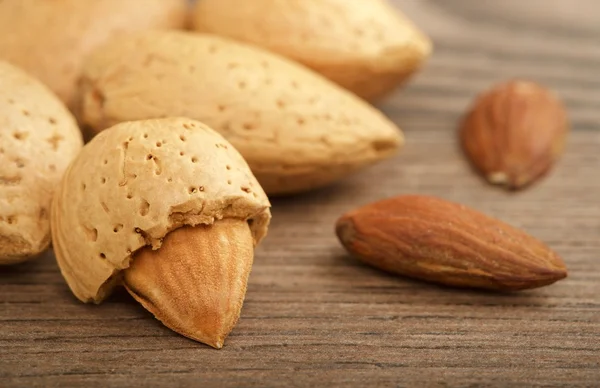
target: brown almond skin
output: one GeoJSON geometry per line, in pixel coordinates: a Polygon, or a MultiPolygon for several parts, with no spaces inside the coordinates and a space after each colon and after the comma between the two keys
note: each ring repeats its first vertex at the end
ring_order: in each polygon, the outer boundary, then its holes
{"type": "Polygon", "coordinates": [[[234,219],[217,220],[212,226],[185,227],[175,230],[166,236],[162,246],[157,251],[148,246],[139,251],[130,266],[124,272],[124,284],[130,294],[167,327],[180,334],[218,349],[222,348],[224,341],[239,319],[245,295],[254,255],[254,244],[252,234],[246,221],[234,219]]]}
{"type": "Polygon", "coordinates": [[[393,273],[450,286],[506,291],[529,289],[549,285],[567,276],[566,268],[561,258],[544,244],[524,232],[462,205],[427,196],[408,195],[391,198],[371,204],[345,214],[337,221],[336,232],[345,248],[363,262],[393,273]]]}
{"type": "Polygon", "coordinates": [[[460,137],[463,149],[475,168],[486,177],[489,183],[502,185],[513,190],[526,187],[545,174],[562,154],[569,129],[566,111],[562,103],[555,94],[546,88],[533,82],[518,80],[514,80],[497,85],[478,97],[464,121],[460,130],[460,137]]]}

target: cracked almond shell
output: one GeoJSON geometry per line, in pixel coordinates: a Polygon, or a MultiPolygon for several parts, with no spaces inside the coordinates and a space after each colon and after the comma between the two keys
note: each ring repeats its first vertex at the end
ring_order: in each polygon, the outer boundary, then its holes
{"type": "Polygon", "coordinates": [[[52,211],[52,230],[55,253],[62,273],[74,294],[83,302],[101,303],[123,280],[123,271],[129,268],[136,255],[148,248],[159,253],[165,237],[183,227],[210,226],[223,220],[241,220],[248,225],[253,246],[261,241],[266,234],[270,218],[269,201],[240,154],[216,132],[199,122],[182,118],[170,118],[122,123],[102,133],[86,145],[67,171],[53,202],[52,211]]]}
{"type": "Polygon", "coordinates": [[[300,1],[262,0],[243,1],[235,0],[203,0],[197,2],[192,16],[194,27],[197,31],[217,34],[259,46],[297,61],[320,73],[345,88],[370,101],[382,98],[404,82],[421,67],[431,53],[431,41],[412,22],[387,0],[304,0],[300,1]]]}
{"type": "Polygon", "coordinates": [[[212,35],[170,31],[138,33],[114,39],[94,52],[85,63],[80,90],[78,115],[82,123],[94,133],[122,121],[171,116],[184,116],[202,121],[219,132],[238,149],[267,193],[271,195],[296,193],[327,185],[363,167],[392,156],[403,143],[402,133],[383,114],[352,94],[300,65],[266,51],[212,35]]]}
{"type": "Polygon", "coordinates": [[[148,29],[173,28],[183,28],[187,21],[187,0],[181,0],[34,0],[1,0],[0,5],[0,58],[18,65],[45,83],[66,103],[71,106],[83,59],[94,48],[110,37],[124,32],[148,29]]]}
{"type": "Polygon", "coordinates": [[[11,264],[23,261],[44,251],[50,244],[50,206],[52,196],[62,177],[63,172],[82,147],[82,137],[74,118],[58,98],[43,84],[20,69],[0,60],[0,264],[11,264]]]}

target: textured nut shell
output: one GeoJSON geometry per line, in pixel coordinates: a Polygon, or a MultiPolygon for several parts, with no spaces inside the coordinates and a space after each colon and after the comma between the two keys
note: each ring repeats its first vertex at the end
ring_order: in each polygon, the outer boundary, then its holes
{"type": "Polygon", "coordinates": [[[318,75],[292,62],[258,49],[214,36],[181,32],[144,32],[113,40],[94,52],[85,65],[81,93],[80,119],[97,132],[120,121],[169,116],[184,116],[200,120],[223,134],[242,154],[268,194],[292,193],[325,185],[361,167],[391,156],[403,142],[401,131],[379,112],[358,98],[318,75]]]}
{"type": "Polygon", "coordinates": [[[0,60],[0,264],[7,264],[22,261],[45,250],[50,245],[50,204],[53,193],[68,165],[82,147],[82,137],[73,117],[58,98],[43,84],[21,70],[0,60]]]}
{"type": "Polygon", "coordinates": [[[2,0],[0,4],[0,59],[4,59],[16,64],[38,78],[52,89],[62,100],[70,105],[83,59],[91,50],[110,36],[126,31],[132,31],[151,28],[182,28],[187,20],[187,0],[51,0],[2,0]]]}
{"type": "Polygon", "coordinates": [[[518,188],[526,186],[548,171],[557,159],[562,155],[569,127],[566,111],[561,101],[551,91],[536,83],[517,80],[498,85],[491,90],[479,96],[462,125],[460,134],[463,148],[475,167],[492,183],[505,185],[510,188],[518,188]]]}
{"type": "Polygon", "coordinates": [[[256,244],[265,236],[270,217],[269,201],[239,153],[217,133],[199,122],[181,118],[172,118],[122,123],[102,133],[86,145],[67,171],[53,202],[51,219],[54,248],[62,273],[75,295],[82,301],[101,302],[120,281],[119,271],[128,267],[133,253],[149,244],[155,249],[159,249],[163,237],[172,230],[185,225],[212,224],[216,219],[235,218],[249,220],[256,244]]]}
{"type": "Polygon", "coordinates": [[[321,73],[335,82],[368,100],[374,100],[386,95],[420,67],[431,52],[431,42],[407,18],[385,0],[254,0],[250,1],[228,0],[202,0],[197,3],[193,16],[194,28],[199,31],[213,33],[244,41],[263,47],[300,62],[321,73]]]}
{"type": "Polygon", "coordinates": [[[560,257],[540,241],[505,223],[464,206],[433,197],[408,195],[379,201],[347,213],[338,220],[336,227],[338,236],[345,247],[363,261],[390,272],[452,286],[501,290],[516,290],[540,287],[555,282],[567,276],[565,265],[560,257]]]}

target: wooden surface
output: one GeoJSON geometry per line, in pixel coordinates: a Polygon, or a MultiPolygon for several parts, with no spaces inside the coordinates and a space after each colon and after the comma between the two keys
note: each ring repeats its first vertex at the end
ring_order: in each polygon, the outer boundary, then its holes
{"type": "Polygon", "coordinates": [[[220,352],[181,337],[162,326],[123,292],[99,307],[77,303],[62,279],[51,254],[25,265],[0,269],[0,387],[13,386],[403,386],[600,386],[600,31],[600,2],[593,0],[522,0],[486,1],[464,0],[397,0],[406,13],[434,38],[437,50],[425,70],[406,88],[380,106],[406,131],[407,145],[400,156],[325,190],[297,198],[274,201],[271,235],[258,250],[241,319],[220,352]],[[402,193],[431,194],[458,201],[498,217],[539,237],[563,256],[570,270],[568,279],[546,288],[508,295],[449,289],[391,276],[357,263],[345,254],[333,234],[333,223],[340,214],[360,204],[402,193]],[[516,76],[533,78],[557,90],[568,104],[574,128],[565,157],[548,178],[524,193],[510,194],[489,186],[471,172],[456,144],[455,125],[475,94],[498,80],[516,76]]]}

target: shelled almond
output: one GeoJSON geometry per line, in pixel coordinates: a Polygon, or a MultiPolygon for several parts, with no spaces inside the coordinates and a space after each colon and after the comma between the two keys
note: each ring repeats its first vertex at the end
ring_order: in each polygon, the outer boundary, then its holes
{"type": "Polygon", "coordinates": [[[338,237],[347,250],[366,263],[390,272],[450,286],[508,291],[540,287],[553,283],[567,276],[566,268],[561,258],[543,243],[527,234],[500,221],[459,204],[428,196],[408,195],[395,197],[370,204],[347,213],[337,221],[336,230],[338,237]]]}

